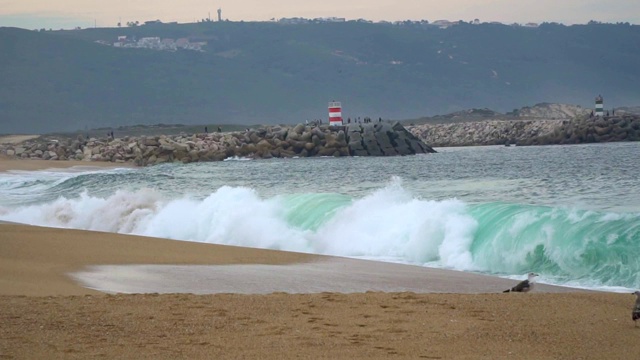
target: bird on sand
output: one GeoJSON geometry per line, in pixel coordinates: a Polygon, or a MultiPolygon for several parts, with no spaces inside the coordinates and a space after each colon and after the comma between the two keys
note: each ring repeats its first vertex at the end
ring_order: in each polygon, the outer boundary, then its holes
{"type": "Polygon", "coordinates": [[[637,326],[637,320],[640,319],[640,291],[636,291],[632,294],[636,295],[636,299],[632,312],[632,319],[634,322],[635,326],[637,326]]]}
{"type": "Polygon", "coordinates": [[[534,283],[534,279],[539,275],[537,274],[532,272],[528,274],[528,278],[527,279],[520,282],[515,286],[511,288],[504,291],[503,292],[503,293],[512,292],[527,292],[533,289],[534,283]]]}

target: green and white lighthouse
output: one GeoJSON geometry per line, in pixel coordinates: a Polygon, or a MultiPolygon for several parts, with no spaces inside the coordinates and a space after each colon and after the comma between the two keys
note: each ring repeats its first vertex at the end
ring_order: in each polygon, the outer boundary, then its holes
{"type": "Polygon", "coordinates": [[[603,98],[601,95],[598,95],[595,99],[595,116],[602,116],[604,115],[604,111],[603,98]]]}

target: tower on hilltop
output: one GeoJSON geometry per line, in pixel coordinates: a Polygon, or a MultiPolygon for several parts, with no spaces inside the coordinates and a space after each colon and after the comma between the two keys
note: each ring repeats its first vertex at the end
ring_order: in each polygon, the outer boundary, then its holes
{"type": "Polygon", "coordinates": [[[220,7],[217,11],[218,17],[218,21],[222,21],[221,15],[222,11],[220,7]]]}

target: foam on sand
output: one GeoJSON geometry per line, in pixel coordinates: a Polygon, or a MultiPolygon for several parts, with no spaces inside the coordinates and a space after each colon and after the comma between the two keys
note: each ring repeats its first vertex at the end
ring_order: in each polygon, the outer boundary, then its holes
{"type": "MultiPolygon", "coordinates": [[[[276,292],[295,293],[316,293],[327,292],[350,293],[363,293],[369,291],[390,292],[441,293],[484,293],[501,292],[505,286],[513,285],[511,280],[477,274],[407,265],[342,258],[328,257],[320,261],[283,265],[242,264],[224,265],[112,265],[92,266],[82,271],[69,274],[83,286],[96,290],[109,293],[182,293],[205,294],[228,293],[253,294],[267,294],[276,292]]],[[[548,285],[541,285],[535,290],[542,292],[565,292],[578,290],[548,285]]]]}

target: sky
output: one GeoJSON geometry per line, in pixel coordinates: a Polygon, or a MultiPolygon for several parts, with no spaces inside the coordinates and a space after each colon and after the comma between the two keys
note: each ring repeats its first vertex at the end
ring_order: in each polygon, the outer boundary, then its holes
{"type": "Polygon", "coordinates": [[[348,20],[365,19],[374,21],[423,20],[458,20],[471,21],[478,18],[481,22],[499,21],[506,24],[536,22],[556,22],[568,25],[575,24],[584,24],[592,20],[609,23],[626,22],[640,25],[640,0],[417,0],[200,0],[0,0],[0,27],[6,26],[30,29],[71,29],[77,27],[116,27],[118,22],[125,24],[130,21],[160,20],[166,22],[190,23],[210,17],[216,20],[218,8],[222,9],[222,18],[232,21],[268,21],[272,19],[295,17],[311,18],[326,17],[340,17],[348,20]]]}

